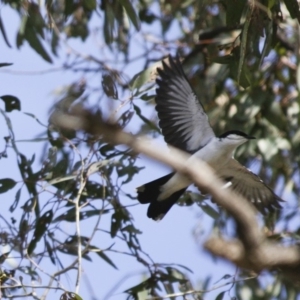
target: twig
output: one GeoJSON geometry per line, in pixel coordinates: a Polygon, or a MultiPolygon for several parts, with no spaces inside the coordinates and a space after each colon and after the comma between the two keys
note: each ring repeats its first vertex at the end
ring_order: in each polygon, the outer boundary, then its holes
{"type": "Polygon", "coordinates": [[[253,276],[245,278],[235,279],[225,283],[218,285],[216,285],[209,289],[205,290],[193,290],[182,292],[175,293],[169,294],[163,296],[159,296],[148,298],[146,299],[149,300],[165,299],[169,298],[185,296],[189,295],[200,294],[208,293],[226,286],[229,284],[235,284],[235,283],[247,280],[255,279],[257,276],[256,274],[255,276],[253,276]]]}
{"type": "Polygon", "coordinates": [[[80,220],[80,199],[86,184],[85,163],[80,153],[75,145],[69,140],[68,141],[69,143],[74,150],[78,155],[80,159],[81,165],[81,170],[79,176],[80,181],[80,185],[75,200],[74,198],[75,210],[75,221],[76,225],[77,243],[77,253],[78,265],[76,281],[75,287],[75,291],[78,295],[79,292],[81,275],[82,267],[82,252],[81,241],[80,220]]]}
{"type": "Polygon", "coordinates": [[[299,280],[300,258],[300,254],[298,248],[294,246],[284,247],[279,243],[268,241],[258,226],[256,218],[256,212],[254,208],[247,200],[228,189],[222,189],[223,184],[210,167],[204,162],[196,158],[192,157],[181,151],[173,148],[172,155],[168,152],[156,146],[151,146],[148,139],[142,138],[138,138],[130,134],[123,132],[119,127],[114,124],[109,124],[102,121],[100,114],[96,113],[95,114],[77,107],[70,115],[59,113],[52,117],[56,125],[66,128],[71,128],[77,130],[83,130],[96,136],[101,136],[105,141],[115,145],[118,144],[125,144],[137,153],[142,153],[154,159],[170,166],[187,176],[201,189],[208,191],[213,197],[216,203],[220,205],[230,213],[234,218],[239,228],[239,232],[242,233],[242,240],[237,240],[229,241],[219,238],[210,238],[203,246],[214,254],[231,261],[240,267],[247,268],[259,272],[264,269],[281,269],[288,276],[294,280],[299,280]]]}

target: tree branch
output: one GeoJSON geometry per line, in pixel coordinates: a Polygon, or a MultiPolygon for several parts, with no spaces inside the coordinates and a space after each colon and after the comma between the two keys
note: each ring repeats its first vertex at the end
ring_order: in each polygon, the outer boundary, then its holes
{"type": "Polygon", "coordinates": [[[131,148],[135,152],[144,154],[156,160],[168,165],[189,177],[200,189],[204,189],[212,195],[216,203],[224,208],[233,216],[242,235],[240,240],[234,240],[228,241],[221,238],[210,238],[204,245],[205,248],[215,255],[220,256],[232,262],[240,267],[249,269],[259,272],[265,269],[271,270],[278,269],[282,270],[285,274],[294,280],[300,278],[300,252],[297,246],[285,247],[278,243],[272,242],[267,240],[258,226],[256,216],[256,210],[247,200],[228,189],[222,189],[223,184],[213,171],[206,163],[183,152],[171,147],[172,155],[167,151],[155,146],[150,145],[151,140],[143,138],[139,138],[124,132],[115,124],[110,124],[103,121],[99,113],[92,113],[79,107],[75,107],[70,115],[57,112],[50,118],[57,127],[70,128],[77,130],[82,130],[90,134],[103,138],[105,141],[115,145],[122,144],[126,145],[131,148]]]}

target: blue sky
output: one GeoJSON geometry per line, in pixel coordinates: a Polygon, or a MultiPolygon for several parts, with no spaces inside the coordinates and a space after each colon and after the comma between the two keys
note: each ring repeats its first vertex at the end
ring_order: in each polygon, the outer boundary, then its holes
{"type": "MultiPolygon", "coordinates": [[[[42,123],[47,124],[49,111],[54,102],[56,92],[64,86],[84,78],[92,85],[99,87],[101,82],[101,74],[86,75],[62,70],[41,74],[40,71],[60,68],[66,56],[66,48],[62,47],[60,51],[60,58],[53,58],[54,64],[50,65],[41,58],[26,44],[19,50],[15,47],[15,38],[20,19],[8,7],[2,7],[1,14],[13,49],[9,49],[1,38],[1,62],[12,62],[13,66],[0,69],[1,95],[11,94],[21,99],[21,111],[14,111],[8,114],[11,119],[17,140],[30,140],[43,132],[43,128],[38,125],[34,119],[22,114],[26,112],[34,114],[42,123]]],[[[219,260],[214,262],[211,257],[202,251],[202,244],[211,232],[212,220],[196,206],[186,207],[175,206],[161,222],[155,222],[146,217],[147,206],[137,205],[130,209],[136,225],[143,233],[140,237],[142,247],[151,257],[155,262],[181,264],[191,269],[194,273],[189,275],[194,283],[201,281],[210,273],[213,277],[211,284],[217,281],[227,274],[234,275],[235,271],[234,267],[227,263],[219,260]]],[[[107,253],[120,270],[115,270],[92,254],[93,262],[83,261],[83,279],[80,291],[80,295],[85,299],[91,299],[92,294],[98,299],[125,299],[127,295],[121,294],[124,290],[140,282],[143,278],[145,269],[133,259],[117,253],[107,253]]],[[[143,156],[139,156],[138,164],[145,167],[133,181],[126,186],[126,191],[133,192],[136,187],[146,182],[166,174],[169,169],[143,156]]],[[[17,168],[13,152],[9,151],[9,159],[0,159],[1,171],[0,178],[21,178],[17,168]]],[[[101,59],[101,54],[97,47],[96,40],[92,36],[84,44],[74,40],[69,42],[75,49],[83,54],[91,54],[101,59]]],[[[36,168],[43,159],[41,155],[44,143],[22,142],[17,145],[23,153],[30,157],[36,154],[36,168]]],[[[125,251],[124,245],[117,240],[110,240],[106,234],[100,234],[94,239],[93,244],[105,249],[115,242],[114,250],[125,251]]],[[[8,208],[14,199],[17,187],[8,193],[0,195],[1,210],[3,214],[9,215],[8,208]]],[[[132,66],[125,68],[125,72],[131,77],[143,69],[143,65],[140,59],[132,66]]],[[[63,276],[61,280],[70,291],[74,288],[76,274],[74,270],[68,277],[63,276]]],[[[90,219],[82,224],[82,229],[87,237],[95,220],[90,219]]],[[[140,126],[139,120],[135,117],[126,130],[134,133],[136,128],[140,126]]],[[[75,233],[75,223],[62,223],[64,230],[75,233]]],[[[109,228],[110,219],[107,215],[102,218],[100,228],[109,228]]],[[[7,135],[6,124],[0,116],[1,137],[7,135]]],[[[148,116],[152,116],[154,112],[154,107],[147,107],[142,111],[148,116]]],[[[132,56],[138,55],[140,45],[132,44],[132,56]]],[[[64,256],[64,261],[66,265],[72,262],[74,257],[64,256]]],[[[207,294],[207,299],[211,299],[223,289],[207,294]]],[[[24,190],[20,198],[24,201],[29,197],[24,190]]],[[[49,263],[42,266],[51,269],[54,267],[49,263]]],[[[0,150],[4,145],[4,141],[0,137],[0,150]]],[[[44,277],[43,284],[48,283],[48,278],[44,277]]],[[[163,145],[163,139],[159,137],[158,142],[163,145]]],[[[16,214],[21,212],[20,206],[16,209],[16,214]]],[[[136,104],[143,105],[142,101],[136,100],[136,104]]],[[[3,103],[0,108],[4,109],[3,103]]],[[[127,199],[123,200],[128,203],[127,199]]]]}

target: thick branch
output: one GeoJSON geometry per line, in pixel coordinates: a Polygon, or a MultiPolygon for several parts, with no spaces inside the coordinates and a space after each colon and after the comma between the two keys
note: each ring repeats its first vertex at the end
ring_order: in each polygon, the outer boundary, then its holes
{"type": "Polygon", "coordinates": [[[62,114],[58,113],[52,116],[52,120],[58,127],[71,128],[77,130],[83,130],[93,135],[100,136],[107,142],[114,144],[124,144],[131,148],[138,153],[142,153],[154,159],[170,166],[176,170],[190,177],[195,184],[201,189],[207,190],[214,198],[216,203],[220,205],[225,209],[233,216],[243,235],[242,241],[226,241],[222,239],[213,238],[207,241],[204,246],[210,251],[215,254],[231,261],[240,267],[247,268],[257,271],[264,269],[273,269],[278,267],[288,269],[300,266],[300,254],[297,247],[286,247],[267,241],[258,226],[254,207],[246,200],[229,189],[222,189],[223,184],[214,173],[214,171],[204,162],[198,159],[191,157],[187,154],[177,149],[172,148],[172,156],[169,152],[155,146],[151,146],[149,140],[144,138],[138,138],[130,134],[124,132],[114,124],[110,124],[103,122],[100,115],[81,110],[73,115],[62,114]]]}

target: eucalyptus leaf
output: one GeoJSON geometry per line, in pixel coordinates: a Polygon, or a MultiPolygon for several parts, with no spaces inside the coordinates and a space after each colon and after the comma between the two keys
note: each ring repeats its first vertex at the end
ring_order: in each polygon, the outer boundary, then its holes
{"type": "Polygon", "coordinates": [[[134,25],[137,31],[139,31],[141,26],[139,18],[137,14],[136,13],[131,1],[129,0],[118,0],[125,9],[131,21],[134,25]]]}
{"type": "Polygon", "coordinates": [[[0,179],[0,193],[4,193],[13,188],[14,188],[14,186],[18,183],[14,180],[9,178],[3,178],[5,179],[0,179]]]}
{"type": "Polygon", "coordinates": [[[5,104],[5,110],[6,112],[10,112],[14,110],[21,110],[21,105],[20,101],[17,97],[10,95],[4,95],[0,97],[4,102],[5,104]]]}

